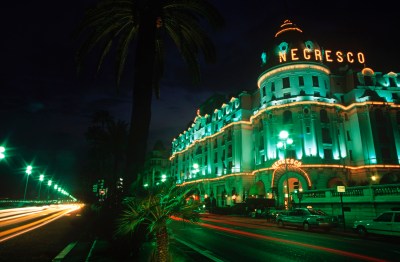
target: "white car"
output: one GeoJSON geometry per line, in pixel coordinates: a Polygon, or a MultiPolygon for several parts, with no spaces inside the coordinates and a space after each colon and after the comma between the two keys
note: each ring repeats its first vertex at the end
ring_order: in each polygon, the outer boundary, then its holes
{"type": "Polygon", "coordinates": [[[369,234],[375,234],[393,236],[400,236],[400,211],[387,211],[382,213],[377,217],[371,220],[364,220],[354,221],[353,230],[361,236],[366,236],[369,234]]]}

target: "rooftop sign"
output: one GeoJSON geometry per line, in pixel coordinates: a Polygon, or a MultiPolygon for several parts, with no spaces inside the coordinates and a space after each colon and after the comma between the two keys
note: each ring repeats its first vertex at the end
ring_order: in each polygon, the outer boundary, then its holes
{"type": "Polygon", "coordinates": [[[318,61],[331,62],[337,62],[341,63],[343,62],[365,64],[365,55],[361,52],[355,53],[351,52],[347,52],[327,50],[313,49],[305,48],[301,50],[297,48],[294,48],[289,51],[291,52],[279,51],[279,63],[291,61],[306,60],[318,61]]]}

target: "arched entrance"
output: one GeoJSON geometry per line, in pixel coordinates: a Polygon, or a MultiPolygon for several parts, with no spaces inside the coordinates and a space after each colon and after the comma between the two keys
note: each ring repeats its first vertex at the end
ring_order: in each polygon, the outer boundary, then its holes
{"type": "Polygon", "coordinates": [[[276,201],[276,205],[287,209],[292,207],[297,204],[296,202],[299,197],[294,195],[302,191],[311,188],[311,181],[308,175],[305,171],[300,168],[301,162],[295,160],[289,159],[286,163],[283,159],[278,161],[272,166],[276,168],[273,173],[271,188],[273,189],[274,197],[276,201]]]}

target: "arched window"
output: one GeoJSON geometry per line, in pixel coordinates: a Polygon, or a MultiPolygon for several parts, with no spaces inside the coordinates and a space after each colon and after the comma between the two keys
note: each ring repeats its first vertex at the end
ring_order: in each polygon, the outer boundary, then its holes
{"type": "Polygon", "coordinates": [[[292,117],[292,112],[288,110],[286,110],[285,112],[284,110],[283,117],[283,124],[289,124],[293,122],[292,117]]]}

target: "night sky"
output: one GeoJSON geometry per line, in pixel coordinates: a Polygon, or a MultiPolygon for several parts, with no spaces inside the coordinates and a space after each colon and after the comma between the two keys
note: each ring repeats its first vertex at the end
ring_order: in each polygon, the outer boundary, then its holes
{"type": "MultiPolygon", "coordinates": [[[[63,184],[74,195],[73,187],[79,185],[79,166],[87,150],[84,134],[90,123],[90,116],[99,109],[108,111],[117,119],[128,121],[130,114],[130,88],[133,82],[129,63],[123,76],[120,92],[116,92],[114,74],[112,70],[113,60],[105,60],[106,65],[96,78],[89,69],[81,76],[77,75],[73,57],[79,43],[72,36],[88,5],[96,1],[42,1],[8,1],[2,5],[0,18],[1,36],[0,46],[1,54],[0,87],[0,142],[7,147],[9,158],[0,162],[0,197],[22,198],[24,185],[24,169],[26,163],[32,163],[37,169],[63,184]]],[[[217,49],[218,60],[216,64],[203,66],[201,86],[194,86],[186,72],[185,65],[175,49],[170,50],[166,61],[165,74],[161,84],[161,98],[153,101],[153,114],[148,148],[152,148],[156,140],[161,139],[168,149],[173,138],[178,136],[194,118],[197,107],[215,92],[232,96],[243,90],[254,91],[259,73],[260,54],[269,44],[282,21],[289,18],[305,32],[311,35],[326,49],[362,52],[366,55],[366,65],[376,71],[386,73],[390,71],[400,72],[398,38],[400,22],[394,6],[390,2],[380,1],[378,6],[361,1],[334,1],[334,5],[325,2],[283,1],[250,0],[213,1],[226,20],[226,26],[217,32],[210,32],[217,49]]]]}

